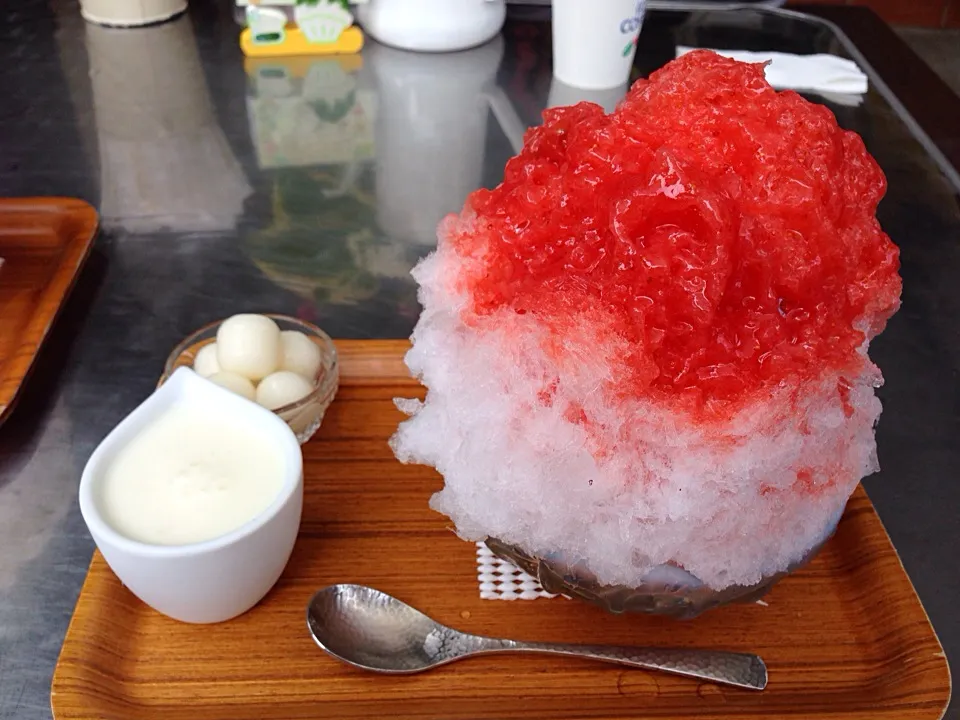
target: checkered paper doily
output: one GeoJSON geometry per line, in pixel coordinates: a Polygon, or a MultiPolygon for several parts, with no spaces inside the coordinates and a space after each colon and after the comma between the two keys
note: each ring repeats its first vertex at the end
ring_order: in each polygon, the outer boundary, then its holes
{"type": "MultiPolygon", "coordinates": [[[[567,597],[567,596],[550,594],[543,589],[538,580],[507,561],[495,556],[483,542],[476,542],[476,558],[479,592],[481,599],[492,600],[533,600],[539,598],[567,597]]],[[[765,607],[770,605],[762,599],[756,599],[755,604],[765,607]]]]}
{"type": "Polygon", "coordinates": [[[552,598],[557,596],[544,591],[538,580],[507,561],[495,556],[483,542],[476,542],[476,557],[479,592],[481,599],[494,600],[531,600],[539,598],[552,598]]]}

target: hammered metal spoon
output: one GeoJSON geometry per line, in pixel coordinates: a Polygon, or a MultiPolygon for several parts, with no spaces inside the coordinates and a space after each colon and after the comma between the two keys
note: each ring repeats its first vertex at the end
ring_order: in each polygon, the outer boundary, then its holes
{"type": "Polygon", "coordinates": [[[391,674],[412,674],[475,655],[499,652],[533,652],[585,658],[676,674],[743,688],[763,690],[767,683],[767,670],[761,658],[752,654],[693,649],[671,649],[536,643],[484,637],[463,633],[440,624],[412,607],[389,595],[369,587],[341,583],[322,589],[313,596],[307,607],[307,623],[312,636],[323,650],[342,661],[362,669],[391,674]]]}

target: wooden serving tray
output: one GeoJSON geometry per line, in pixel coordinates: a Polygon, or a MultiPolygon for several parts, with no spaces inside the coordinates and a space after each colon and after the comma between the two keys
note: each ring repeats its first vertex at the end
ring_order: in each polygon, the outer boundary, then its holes
{"type": "Polygon", "coordinates": [[[810,566],[778,584],[763,602],[716,609],[691,622],[639,615],[611,616],[589,605],[561,598],[506,602],[479,600],[473,544],[459,540],[427,502],[442,480],[428,468],[398,464],[386,443],[401,417],[390,399],[423,393],[407,376],[400,361],[405,342],[341,342],[342,386],[317,436],[304,447],[306,483],[303,527],[288,568],[274,590],[248,614],[216,626],[193,626],[174,622],[148,609],[120,584],[98,553],[94,556],[65,640],[52,685],[52,707],[55,718],[232,720],[278,718],[435,718],[452,719],[507,718],[837,718],[916,720],[941,718],[950,696],[950,677],[942,648],[889,539],[863,489],[856,490],[836,534],[810,566]],[[698,646],[758,652],[769,665],[769,686],[762,692],[724,688],[688,679],[575,659],[503,655],[469,659],[412,677],[369,674],[332,660],[315,645],[305,626],[305,606],[315,589],[338,582],[366,583],[410,602],[446,624],[476,633],[525,639],[621,644],[698,646]]]}
{"type": "Polygon", "coordinates": [[[69,293],[93,243],[98,224],[97,212],[81,200],[62,198],[0,199],[0,256],[4,261],[0,268],[0,424],[4,421],[12,409],[24,381],[31,369],[40,348],[69,293]]]}

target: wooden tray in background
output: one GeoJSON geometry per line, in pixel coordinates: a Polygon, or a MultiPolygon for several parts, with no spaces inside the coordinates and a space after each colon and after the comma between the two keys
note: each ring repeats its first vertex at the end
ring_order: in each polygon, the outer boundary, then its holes
{"type": "Polygon", "coordinates": [[[151,611],[121,586],[98,553],[94,557],[65,640],[52,685],[52,710],[57,719],[185,720],[295,718],[435,718],[466,720],[520,718],[751,718],[936,720],[942,716],[950,695],[950,679],[942,648],[881,523],[862,488],[853,495],[835,536],[809,567],[783,580],[761,603],[720,608],[690,622],[638,615],[612,616],[586,604],[561,598],[511,602],[479,600],[473,544],[458,540],[443,517],[428,509],[428,499],[442,482],[429,468],[399,465],[385,443],[401,418],[390,399],[422,393],[406,376],[399,359],[406,343],[341,342],[342,386],[317,436],[304,447],[306,481],[303,529],[288,568],[275,589],[252,612],[214,627],[180,624],[151,611]],[[368,674],[335,661],[316,647],[305,626],[305,604],[316,589],[339,581],[369,584],[410,602],[446,624],[476,633],[525,639],[625,644],[700,646],[758,652],[769,664],[769,687],[762,692],[724,688],[683,678],[572,659],[506,655],[469,659],[424,674],[403,677],[368,674]]]}
{"type": "Polygon", "coordinates": [[[38,352],[71,289],[92,245],[98,224],[97,212],[81,200],[62,198],[17,198],[0,200],[0,257],[5,261],[0,267],[0,424],[4,421],[12,409],[24,381],[31,369],[38,352]]]}

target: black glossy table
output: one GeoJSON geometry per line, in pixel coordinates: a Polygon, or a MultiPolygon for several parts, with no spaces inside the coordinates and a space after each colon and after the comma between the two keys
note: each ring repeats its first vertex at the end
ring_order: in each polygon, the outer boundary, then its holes
{"type": "MultiPolygon", "coordinates": [[[[547,103],[571,100],[551,84],[550,31],[541,7],[513,7],[501,38],[482,48],[449,56],[411,55],[370,44],[359,68],[337,63],[244,66],[231,6],[195,0],[191,16],[151,29],[124,32],[87,25],[69,0],[22,0],[5,8],[0,37],[0,196],[65,195],[85,198],[102,210],[104,231],[17,409],[0,431],[0,720],[48,718],[50,677],[93,547],[78,511],[75,491],[87,456],[107,431],[151,391],[169,349],[191,329],[234,312],[266,310],[300,315],[322,325],[337,338],[406,337],[416,320],[418,307],[409,268],[434,245],[434,225],[475,187],[496,185],[526,126],[535,124],[547,103]]],[[[856,104],[825,100],[843,125],[859,131],[889,177],[890,190],[880,209],[880,221],[902,250],[903,308],[871,349],[886,378],[878,437],[881,471],[865,483],[951,659],[960,658],[960,578],[954,568],[960,553],[960,463],[958,371],[960,364],[960,101],[877,17],[859,7],[812,8],[837,26],[783,12],[651,12],[638,45],[637,77],[672,59],[677,44],[851,55],[871,72],[871,91],[856,104]]]]}

